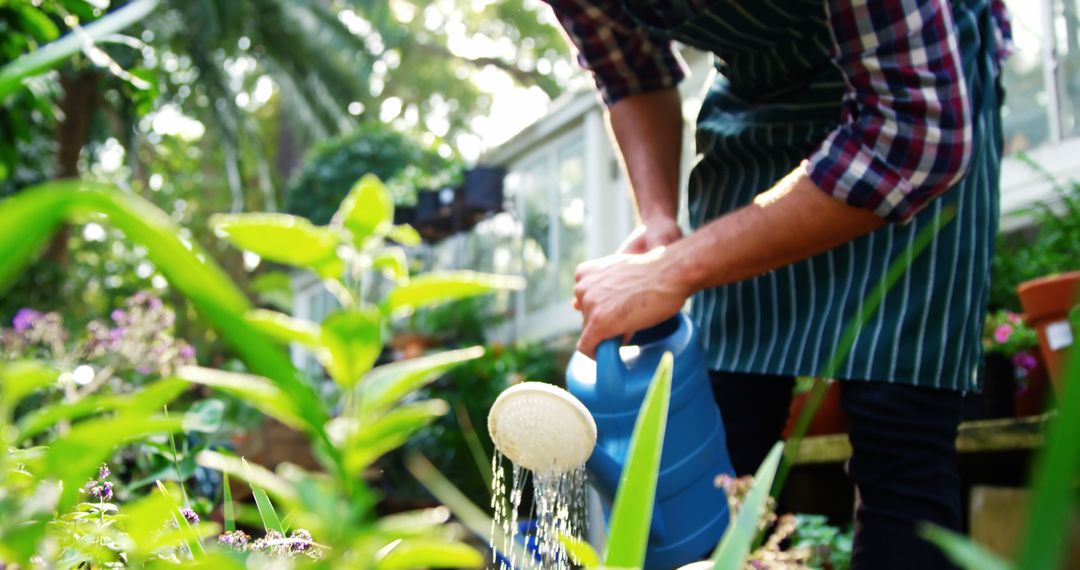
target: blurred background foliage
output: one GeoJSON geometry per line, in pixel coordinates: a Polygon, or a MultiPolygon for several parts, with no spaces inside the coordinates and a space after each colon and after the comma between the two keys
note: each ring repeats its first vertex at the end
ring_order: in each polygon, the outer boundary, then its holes
{"type": "MultiPolygon", "coordinates": [[[[575,69],[564,42],[538,0],[481,1],[345,0],[163,0],[146,19],[25,84],[0,102],[0,196],[45,180],[77,176],[112,183],[159,206],[184,228],[183,238],[204,245],[246,291],[262,270],[249,271],[258,262],[214,241],[205,220],[215,211],[293,211],[322,223],[360,175],[372,171],[388,182],[397,201],[410,202],[417,187],[451,181],[484,147],[477,128],[490,107],[492,85],[507,81],[555,97],[574,78],[575,69]]],[[[216,355],[215,339],[184,301],[165,292],[163,281],[141,251],[101,228],[71,228],[57,235],[44,260],[28,271],[0,301],[0,321],[8,322],[20,307],[32,305],[42,310],[62,309],[83,322],[116,306],[119,299],[136,291],[155,287],[176,308],[179,333],[201,348],[200,355],[216,355]]],[[[6,63],[132,2],[121,0],[0,0],[0,63],[6,63]]]]}

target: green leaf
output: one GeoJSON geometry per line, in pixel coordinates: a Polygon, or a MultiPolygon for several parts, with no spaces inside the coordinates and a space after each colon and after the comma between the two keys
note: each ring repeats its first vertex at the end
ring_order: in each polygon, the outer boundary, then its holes
{"type": "Polygon", "coordinates": [[[758,469],[755,475],[753,484],[736,516],[726,530],[712,558],[715,563],[714,570],[741,570],[744,566],[746,559],[759,532],[759,522],[765,510],[773,482],[783,451],[784,443],[777,442],[758,469]]]}
{"type": "Polygon", "coordinates": [[[570,536],[559,533],[558,538],[574,563],[581,567],[589,569],[600,567],[601,565],[599,554],[593,549],[591,545],[584,541],[570,536]]]}
{"type": "Polygon", "coordinates": [[[524,288],[525,282],[521,277],[480,273],[471,271],[453,271],[451,272],[432,272],[412,278],[408,284],[397,287],[388,293],[383,302],[383,308],[386,313],[396,316],[405,316],[412,313],[415,309],[422,307],[503,290],[515,290],[524,288]]]}
{"type": "Polygon", "coordinates": [[[438,507],[392,514],[380,517],[376,523],[376,527],[380,533],[397,537],[428,537],[448,535],[449,528],[442,525],[450,519],[450,511],[445,507],[438,507]]]}
{"type": "Polygon", "coordinates": [[[295,490],[289,482],[260,465],[249,463],[245,460],[225,455],[215,451],[205,450],[197,454],[196,461],[203,467],[216,470],[247,482],[252,486],[257,486],[276,498],[279,504],[290,506],[297,504],[297,498],[295,490]]]}
{"type": "Polygon", "coordinates": [[[259,274],[252,279],[249,285],[253,293],[257,295],[261,304],[273,306],[282,311],[291,311],[293,307],[293,294],[291,277],[287,271],[268,271],[259,274]]]}
{"type": "Polygon", "coordinates": [[[320,346],[322,331],[318,324],[302,319],[295,318],[279,312],[262,309],[256,309],[247,313],[245,319],[254,327],[268,336],[280,342],[287,343],[295,342],[310,347],[316,348],[320,346]]]}
{"type": "Polygon", "coordinates": [[[258,213],[239,214],[216,214],[210,218],[210,223],[217,234],[239,248],[256,254],[265,259],[298,267],[311,268],[324,277],[340,277],[342,267],[337,256],[337,249],[341,242],[339,234],[328,228],[316,226],[306,219],[286,214],[258,213]]]}
{"type": "Polygon", "coordinates": [[[388,238],[405,247],[415,247],[420,245],[422,241],[420,234],[410,225],[403,224],[393,226],[387,234],[388,238]]]}
{"type": "Polygon", "coordinates": [[[332,378],[342,387],[348,389],[354,386],[371,368],[382,350],[382,317],[378,310],[370,307],[356,310],[337,311],[326,316],[322,323],[321,345],[327,350],[319,355],[332,378]]]}
{"type": "Polygon", "coordinates": [[[43,11],[28,4],[15,4],[16,9],[24,27],[35,40],[39,42],[46,42],[54,40],[59,37],[60,31],[50,18],[43,11]]]}
{"type": "Polygon", "coordinates": [[[402,445],[414,434],[448,412],[448,406],[443,400],[427,400],[397,407],[373,420],[367,421],[360,425],[347,418],[338,418],[352,423],[347,429],[352,432],[345,438],[344,453],[346,466],[349,472],[359,474],[382,455],[402,445]]]}
{"type": "Polygon", "coordinates": [[[8,363],[0,363],[0,408],[0,420],[9,421],[15,408],[24,398],[37,391],[56,384],[59,375],[59,371],[34,361],[17,361],[8,363]]]}
{"type": "Polygon", "coordinates": [[[939,547],[954,564],[967,570],[1009,570],[1013,567],[1007,562],[967,537],[955,533],[951,531],[929,523],[925,523],[919,527],[919,534],[939,547]]]}
{"type": "Polygon", "coordinates": [[[369,238],[382,236],[389,230],[393,220],[394,206],[392,197],[380,180],[372,174],[367,174],[356,182],[334,215],[331,224],[348,230],[353,235],[353,243],[357,249],[363,249],[369,238]]]}
{"type": "Polygon", "coordinates": [[[216,399],[206,399],[196,402],[185,414],[183,420],[184,431],[206,433],[212,434],[220,430],[224,420],[225,405],[223,401],[216,399]]]}
{"type": "Polygon", "coordinates": [[[178,499],[161,481],[156,483],[161,495],[166,497],[169,501],[168,512],[171,515],[172,521],[177,527],[180,536],[187,547],[193,558],[197,558],[205,554],[197,531],[181,513],[181,509],[184,505],[181,504],[178,499]]]}
{"type": "Polygon", "coordinates": [[[186,387],[183,382],[172,380],[165,380],[153,383],[132,394],[119,394],[100,396],[94,395],[72,402],[60,402],[33,410],[22,417],[17,425],[20,441],[25,441],[38,435],[62,421],[73,421],[104,412],[128,410],[157,410],[180,395],[186,387]]]}
{"type": "Polygon", "coordinates": [[[380,250],[372,259],[372,269],[381,270],[385,277],[399,283],[406,281],[409,278],[407,258],[405,252],[401,248],[395,247],[391,247],[380,250]]]}
{"type": "Polygon", "coordinates": [[[264,527],[267,531],[274,530],[283,533],[284,535],[285,531],[270,499],[262,488],[255,485],[251,485],[251,489],[264,527]]]}
{"type": "Polygon", "coordinates": [[[665,435],[670,395],[673,358],[671,353],[665,353],[661,359],[644,399],[634,427],[627,456],[628,460],[622,474],[611,512],[608,541],[605,550],[604,565],[638,568],[643,567],[652,518],[662,449],[665,435]]]}
{"type": "Polygon", "coordinates": [[[335,460],[334,452],[322,431],[328,414],[312,388],[300,378],[285,352],[246,322],[243,315],[252,307],[246,297],[198,245],[181,238],[182,232],[169,216],[142,198],[107,185],[75,180],[61,180],[27,188],[0,203],[0,293],[13,282],[48,241],[50,235],[65,221],[76,222],[92,215],[124,232],[128,240],[146,248],[148,258],[168,280],[173,289],[187,297],[199,312],[253,371],[270,379],[279,390],[287,394],[297,417],[302,419],[304,429],[315,438],[315,445],[321,449],[320,456],[335,460]]]}
{"type": "Polygon", "coordinates": [[[18,58],[0,68],[0,101],[19,88],[23,80],[46,71],[55,67],[83,49],[87,41],[97,41],[104,37],[117,32],[141,20],[157,7],[159,0],[136,0],[82,28],[81,33],[70,33],[59,39],[18,58]]]}
{"type": "Polygon", "coordinates": [[[450,369],[464,362],[478,358],[484,354],[484,347],[471,347],[387,364],[374,368],[365,376],[363,384],[363,395],[360,402],[360,418],[380,413],[396,404],[403,398],[433,381],[450,369]]]}
{"type": "Polygon", "coordinates": [[[264,378],[247,374],[230,372],[209,368],[186,366],[178,369],[176,373],[177,378],[190,382],[208,386],[218,391],[238,397],[265,414],[295,429],[301,430],[305,428],[306,424],[295,407],[293,400],[275,385],[264,378]]]}
{"type": "Polygon", "coordinates": [[[87,420],[76,425],[66,434],[53,441],[42,461],[42,472],[37,475],[41,478],[59,480],[63,486],[57,512],[63,512],[78,500],[81,487],[100,465],[107,460],[119,446],[151,436],[181,430],[180,421],[131,412],[127,412],[110,417],[87,420]]]}
{"type": "Polygon", "coordinates": [[[223,472],[223,516],[225,529],[228,533],[236,530],[236,522],[235,512],[231,490],[230,481],[228,472],[223,472]]]}
{"type": "Polygon", "coordinates": [[[410,538],[395,541],[380,551],[376,556],[375,565],[376,570],[395,570],[421,568],[481,568],[485,561],[483,556],[471,546],[459,542],[447,540],[410,538]]]}

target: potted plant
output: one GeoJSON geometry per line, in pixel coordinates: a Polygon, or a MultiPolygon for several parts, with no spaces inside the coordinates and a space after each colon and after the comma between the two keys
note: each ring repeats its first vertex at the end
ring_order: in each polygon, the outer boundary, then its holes
{"type": "MultiPolygon", "coordinates": [[[[846,433],[848,428],[848,419],[846,413],[841,409],[840,386],[838,381],[831,381],[812,419],[804,435],[808,436],[846,433]]],[[[788,419],[783,434],[785,439],[790,437],[808,402],[815,381],[808,377],[797,377],[788,419]]]]}
{"type": "Polygon", "coordinates": [[[1065,371],[1065,366],[1077,333],[1069,320],[1069,314],[1077,302],[1080,291],[1080,271],[1072,271],[1062,274],[1049,276],[1025,282],[1016,289],[1027,318],[1037,332],[1040,350],[1047,365],[1056,392],[1060,394],[1065,371]]]}
{"type": "Polygon", "coordinates": [[[998,356],[1007,363],[1011,378],[1016,382],[1012,402],[1013,412],[1019,417],[1039,414],[1044,409],[1046,396],[1046,370],[1038,351],[1038,337],[1034,329],[1027,325],[1020,314],[1006,310],[998,310],[987,315],[983,337],[983,347],[990,363],[993,356],[998,356]]]}

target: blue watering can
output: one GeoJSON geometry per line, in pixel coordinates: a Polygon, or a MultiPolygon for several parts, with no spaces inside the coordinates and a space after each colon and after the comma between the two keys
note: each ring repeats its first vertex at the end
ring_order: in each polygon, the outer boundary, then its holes
{"type": "Polygon", "coordinates": [[[729,521],[729,508],[725,493],[714,484],[719,474],[733,475],[734,471],[727,452],[725,430],[711,390],[704,350],[697,332],[687,316],[680,313],[670,320],[635,334],[628,345],[620,346],[618,339],[610,339],[598,345],[596,362],[577,352],[569,362],[566,379],[567,389],[583,403],[592,415],[597,427],[597,445],[586,466],[592,483],[599,493],[607,517],[620,480],[636,418],[647,389],[664,352],[673,352],[674,362],[670,405],[646,560],[645,570],[668,570],[700,559],[710,553],[721,537],[729,521]]]}

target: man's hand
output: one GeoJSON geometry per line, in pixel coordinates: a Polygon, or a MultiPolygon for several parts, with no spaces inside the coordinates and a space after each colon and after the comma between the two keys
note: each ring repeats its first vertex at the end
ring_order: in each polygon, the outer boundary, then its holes
{"type": "Polygon", "coordinates": [[[616,253],[645,253],[659,247],[666,246],[679,240],[684,235],[674,219],[666,218],[637,226],[620,246],[616,253]]]}
{"type": "Polygon", "coordinates": [[[577,346],[577,350],[594,359],[597,345],[605,339],[631,333],[654,325],[676,314],[682,307],[692,291],[685,286],[684,281],[671,264],[666,248],[661,246],[642,254],[619,253],[583,263],[577,268],[574,307],[583,313],[584,327],[577,346]]]}

